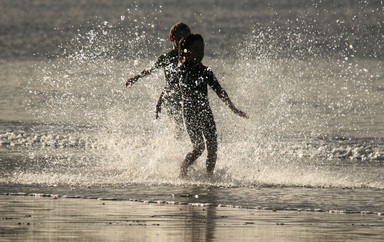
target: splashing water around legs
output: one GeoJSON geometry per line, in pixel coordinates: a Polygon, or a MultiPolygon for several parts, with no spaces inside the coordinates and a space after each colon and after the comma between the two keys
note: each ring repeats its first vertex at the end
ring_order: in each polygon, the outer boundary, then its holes
{"type": "MultiPolygon", "coordinates": [[[[383,132],[382,64],[379,51],[371,46],[382,46],[379,31],[382,24],[378,19],[378,7],[369,2],[339,3],[347,8],[331,8],[324,3],[307,3],[304,15],[295,10],[285,20],[286,8],[274,9],[278,2],[272,2],[256,13],[268,21],[259,20],[244,26],[244,16],[253,16],[255,4],[247,1],[247,8],[225,12],[226,3],[222,3],[222,23],[216,23],[216,16],[202,13],[198,20],[189,19],[207,38],[207,58],[203,60],[212,68],[229,94],[252,118],[248,121],[240,120],[227,110],[211,92],[210,99],[218,128],[218,154],[213,183],[242,186],[257,185],[363,187],[384,188],[379,168],[383,158],[383,132]],[[348,166],[356,167],[355,172],[348,170],[348,166]],[[223,44],[215,46],[218,38],[223,44]],[[228,38],[228,33],[238,39],[228,38]]],[[[145,184],[169,184],[211,182],[202,175],[206,173],[205,153],[191,167],[191,181],[180,181],[177,177],[183,157],[191,148],[186,133],[179,141],[173,138],[173,126],[167,116],[155,121],[153,109],[164,82],[162,72],[155,73],[128,90],[124,89],[124,79],[153,64],[153,59],[167,43],[164,27],[174,22],[174,17],[163,21],[165,8],[146,1],[139,4],[131,4],[118,10],[124,12],[112,17],[100,18],[69,27],[60,27],[55,30],[66,36],[58,46],[54,46],[54,58],[34,62],[28,74],[28,83],[24,83],[28,109],[36,120],[24,130],[3,132],[1,138],[2,146],[28,146],[26,157],[33,159],[29,166],[17,165],[3,180],[23,183],[118,184],[141,182],[145,184]]],[[[4,100],[15,98],[19,92],[9,94],[4,92],[4,100]]],[[[7,69],[23,69],[18,65],[6,64],[7,69]]],[[[186,8],[183,16],[196,16],[186,8]]]]}
{"type": "Polygon", "coordinates": [[[164,3],[148,0],[131,3],[127,1],[74,1],[0,1],[0,8],[6,10],[0,17],[1,36],[0,67],[0,186],[2,216],[6,238],[20,239],[18,232],[34,238],[54,238],[106,238],[105,229],[126,239],[128,233],[158,236],[168,229],[170,235],[179,234],[178,241],[190,232],[191,239],[209,241],[228,237],[227,228],[237,228],[236,239],[245,238],[251,230],[253,238],[262,238],[265,227],[273,228],[271,238],[276,239],[276,225],[289,224],[289,228],[278,226],[285,239],[313,241],[327,239],[335,241],[349,239],[382,241],[384,172],[383,74],[382,1],[241,1],[189,1],[180,6],[170,2],[164,3]],[[124,85],[127,78],[153,65],[155,60],[168,46],[168,27],[178,20],[187,22],[192,30],[202,34],[206,42],[206,56],[203,62],[211,68],[234,102],[251,117],[248,121],[235,116],[211,91],[209,97],[218,133],[217,158],[213,175],[208,175],[206,158],[215,156],[206,149],[188,168],[188,178],[179,179],[180,167],[185,157],[193,148],[185,129],[177,139],[173,122],[164,112],[155,120],[155,104],[164,86],[164,77],[162,71],[154,72],[127,90],[124,85]],[[132,211],[141,215],[142,224],[126,221],[132,211]],[[74,236],[69,233],[76,227],[86,228],[74,236]],[[289,233],[295,229],[299,231],[296,237],[289,233]],[[308,229],[309,236],[304,238],[302,232],[308,229]],[[126,230],[127,224],[136,226],[131,230],[126,230]],[[82,223],[79,214],[89,219],[82,223]],[[178,226],[180,233],[175,233],[175,221],[178,226]]]}

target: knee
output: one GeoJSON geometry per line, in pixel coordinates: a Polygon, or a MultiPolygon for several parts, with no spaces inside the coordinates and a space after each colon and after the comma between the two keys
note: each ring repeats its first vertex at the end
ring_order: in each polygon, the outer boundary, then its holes
{"type": "Polygon", "coordinates": [[[208,140],[207,143],[207,149],[209,153],[216,153],[218,148],[217,142],[214,138],[213,140],[208,140]]]}
{"type": "Polygon", "coordinates": [[[204,143],[200,143],[202,144],[195,145],[194,148],[194,153],[198,154],[196,155],[200,155],[204,152],[205,148],[205,147],[204,143]]]}

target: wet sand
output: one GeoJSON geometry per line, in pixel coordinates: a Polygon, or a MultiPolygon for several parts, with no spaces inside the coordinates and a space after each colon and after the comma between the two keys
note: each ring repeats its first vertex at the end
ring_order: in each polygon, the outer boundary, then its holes
{"type": "Polygon", "coordinates": [[[215,206],[202,206],[158,204],[146,204],[141,202],[67,198],[19,196],[2,196],[0,198],[0,215],[1,221],[0,232],[2,241],[329,241],[384,241],[384,216],[369,214],[348,214],[300,211],[268,211],[252,209],[226,208],[215,206]]]}

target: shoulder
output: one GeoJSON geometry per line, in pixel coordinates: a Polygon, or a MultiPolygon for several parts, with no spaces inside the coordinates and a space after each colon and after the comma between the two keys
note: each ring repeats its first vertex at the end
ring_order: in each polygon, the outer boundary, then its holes
{"type": "Polygon", "coordinates": [[[177,52],[176,50],[172,50],[168,52],[163,54],[158,57],[157,62],[158,63],[166,64],[167,65],[176,60],[177,60],[177,52]]]}
{"type": "Polygon", "coordinates": [[[221,86],[215,75],[211,69],[212,68],[206,67],[208,66],[201,65],[203,69],[204,76],[208,84],[209,85],[216,91],[221,89],[221,86]]]}
{"type": "Polygon", "coordinates": [[[208,67],[202,64],[201,63],[199,67],[201,71],[204,75],[205,76],[210,77],[214,77],[214,74],[210,67],[208,67]]]}
{"type": "Polygon", "coordinates": [[[177,57],[178,53],[177,50],[171,49],[173,50],[171,50],[166,53],[162,54],[159,58],[173,58],[177,57]]]}

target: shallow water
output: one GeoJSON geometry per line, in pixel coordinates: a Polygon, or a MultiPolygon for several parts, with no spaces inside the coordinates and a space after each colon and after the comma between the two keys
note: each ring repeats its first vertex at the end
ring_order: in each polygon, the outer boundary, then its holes
{"type": "Polygon", "coordinates": [[[137,5],[115,1],[83,1],[84,6],[62,3],[74,11],[62,11],[62,16],[50,21],[59,5],[42,0],[26,4],[19,1],[1,2],[9,18],[23,12],[23,17],[11,22],[1,15],[2,46],[0,65],[0,163],[0,194],[93,198],[119,200],[136,200],[141,202],[197,205],[212,204],[216,207],[236,207],[257,209],[366,214],[378,217],[384,210],[382,198],[384,186],[384,102],[382,41],[383,3],[379,1],[340,1],[337,7],[329,2],[292,4],[282,1],[235,4],[231,1],[212,4],[217,10],[213,16],[194,3],[181,14],[178,7],[146,0],[137,5]],[[141,80],[127,91],[124,86],[124,80],[151,65],[156,57],[168,48],[167,29],[177,19],[182,19],[204,35],[207,51],[204,63],[210,66],[236,105],[249,114],[250,120],[243,120],[231,113],[211,91],[210,98],[219,133],[219,156],[214,177],[209,178],[204,175],[204,157],[200,158],[192,168],[187,179],[178,179],[179,164],[190,148],[187,136],[175,141],[171,124],[165,114],[155,121],[154,108],[164,82],[161,71],[141,80]],[[30,9],[34,9],[42,15],[37,19],[30,9]]]}
{"type": "Polygon", "coordinates": [[[0,201],[0,213],[4,216],[1,229],[3,240],[62,240],[66,241],[81,240],[104,241],[154,241],[216,241],[232,241],[236,239],[242,241],[342,241],[348,240],[381,241],[383,225],[381,220],[376,217],[360,215],[330,214],[319,214],[315,212],[265,211],[231,209],[211,206],[204,207],[198,206],[170,206],[159,204],[139,204],[126,201],[107,201],[71,199],[32,198],[28,197],[3,197],[0,201]]]}

